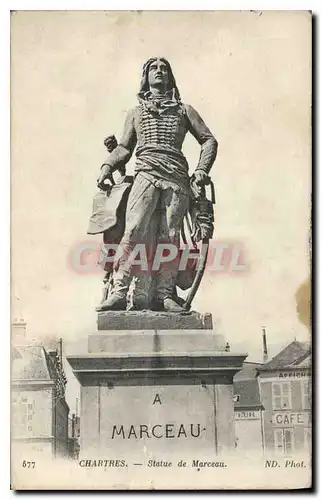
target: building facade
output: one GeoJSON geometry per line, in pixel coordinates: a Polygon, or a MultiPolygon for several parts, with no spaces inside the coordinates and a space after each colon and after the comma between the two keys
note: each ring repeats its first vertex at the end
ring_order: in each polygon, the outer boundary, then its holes
{"type": "Polygon", "coordinates": [[[248,451],[263,452],[263,407],[260,398],[259,387],[257,375],[257,370],[260,364],[256,363],[245,362],[242,370],[235,375],[234,380],[234,406],[235,424],[236,446],[236,451],[243,453],[248,451]]]}
{"type": "Polygon", "coordinates": [[[68,421],[69,429],[68,434],[69,438],[68,440],[69,454],[70,458],[78,460],[79,455],[80,451],[80,417],[77,415],[73,414],[69,417],[68,421]]]}
{"type": "Polygon", "coordinates": [[[26,345],[13,346],[12,375],[12,386],[11,399],[12,403],[11,422],[12,447],[14,452],[16,450],[28,457],[39,453],[47,457],[68,457],[68,422],[69,408],[65,399],[65,390],[66,380],[60,357],[56,350],[46,351],[42,345],[26,345]]]}
{"type": "Polygon", "coordinates": [[[262,364],[245,362],[243,369],[234,377],[234,397],[236,446],[237,450],[243,452],[256,450],[261,453],[271,453],[279,455],[293,455],[299,452],[311,452],[311,407],[311,358],[310,343],[294,341],[270,361],[262,364]]]}
{"type": "Polygon", "coordinates": [[[290,455],[303,451],[311,452],[311,407],[311,352],[309,343],[294,341],[283,350],[269,362],[261,366],[258,370],[258,377],[261,401],[264,407],[263,420],[263,437],[265,450],[283,455],[290,455]]]}

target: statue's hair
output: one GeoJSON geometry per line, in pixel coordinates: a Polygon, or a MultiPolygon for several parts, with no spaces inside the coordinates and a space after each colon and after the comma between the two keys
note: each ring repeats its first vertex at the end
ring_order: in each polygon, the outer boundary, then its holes
{"type": "Polygon", "coordinates": [[[167,59],[163,57],[152,57],[147,60],[143,66],[140,86],[139,97],[143,97],[145,92],[149,91],[148,73],[151,64],[157,60],[162,61],[167,67],[169,79],[166,91],[173,91],[173,95],[176,100],[180,102],[180,94],[178,89],[176,83],[172,70],[171,66],[167,59]]]}

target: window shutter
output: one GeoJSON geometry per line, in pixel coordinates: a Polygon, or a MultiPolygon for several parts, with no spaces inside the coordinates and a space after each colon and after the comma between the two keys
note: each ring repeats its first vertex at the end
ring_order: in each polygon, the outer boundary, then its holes
{"type": "Polygon", "coordinates": [[[272,383],[272,408],[275,409],[281,409],[282,407],[282,400],[281,387],[279,383],[272,383]]]}
{"type": "Polygon", "coordinates": [[[286,382],[282,383],[282,409],[290,409],[291,407],[291,387],[290,383],[286,382]]]}
{"type": "Polygon", "coordinates": [[[274,432],[274,447],[276,452],[283,454],[284,450],[283,439],[283,430],[281,429],[275,429],[274,432]]]}
{"type": "Polygon", "coordinates": [[[311,439],[311,428],[305,428],[304,431],[304,448],[307,452],[311,453],[312,442],[311,439]]]}
{"type": "Polygon", "coordinates": [[[302,409],[309,409],[309,385],[307,380],[303,380],[302,383],[302,409]]]}
{"type": "Polygon", "coordinates": [[[294,450],[294,434],[293,430],[289,429],[285,429],[284,431],[285,447],[286,454],[291,454],[294,450]]]}
{"type": "Polygon", "coordinates": [[[12,425],[13,433],[18,437],[28,437],[32,435],[33,429],[33,408],[34,410],[33,400],[29,399],[25,397],[15,397],[12,401],[12,425]]]}

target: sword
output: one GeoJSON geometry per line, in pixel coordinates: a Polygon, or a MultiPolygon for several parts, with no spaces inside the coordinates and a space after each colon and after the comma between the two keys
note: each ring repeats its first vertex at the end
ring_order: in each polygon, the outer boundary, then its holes
{"type": "Polygon", "coordinates": [[[200,257],[201,261],[198,266],[198,269],[189,293],[185,302],[183,305],[183,309],[186,311],[190,310],[191,304],[196,294],[199,287],[204,274],[206,264],[208,255],[209,247],[209,238],[204,238],[202,241],[202,249],[205,248],[205,252],[201,251],[200,257]]]}
{"type": "MultiPolygon", "coordinates": [[[[204,274],[205,269],[209,250],[209,238],[202,238],[202,243],[201,248],[199,265],[192,285],[189,293],[184,304],[183,305],[183,309],[186,311],[190,310],[191,304],[197,292],[204,274]]],[[[215,205],[215,192],[213,183],[209,177],[209,182],[211,189],[211,205],[215,205]]],[[[204,198],[206,201],[206,196],[204,198]]]]}

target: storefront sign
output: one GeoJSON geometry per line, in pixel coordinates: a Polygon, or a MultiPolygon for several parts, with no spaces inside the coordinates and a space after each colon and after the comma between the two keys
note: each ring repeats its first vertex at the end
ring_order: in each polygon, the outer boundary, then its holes
{"type": "Polygon", "coordinates": [[[250,420],[259,419],[260,417],[260,412],[258,411],[239,411],[235,412],[235,420],[250,420]]]}
{"type": "Polygon", "coordinates": [[[282,427],[291,426],[308,426],[309,414],[304,412],[275,412],[272,417],[272,424],[278,426],[282,427]]]}
{"type": "Polygon", "coordinates": [[[297,379],[306,378],[309,376],[309,372],[307,371],[282,371],[284,372],[279,372],[278,376],[279,378],[288,379],[297,379]]]}

